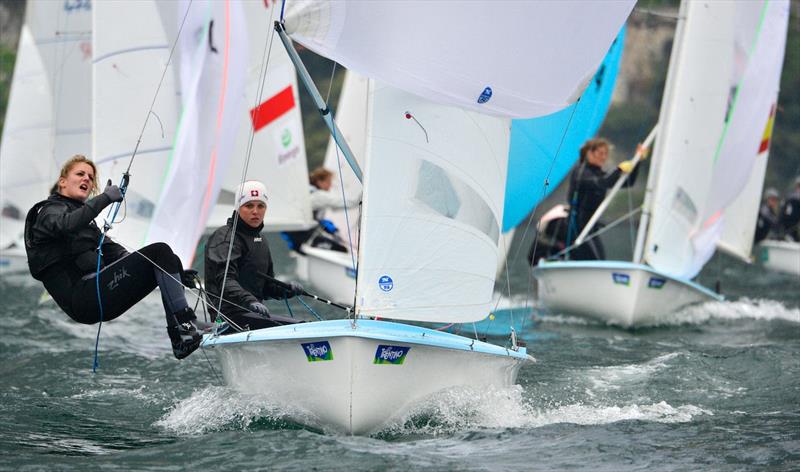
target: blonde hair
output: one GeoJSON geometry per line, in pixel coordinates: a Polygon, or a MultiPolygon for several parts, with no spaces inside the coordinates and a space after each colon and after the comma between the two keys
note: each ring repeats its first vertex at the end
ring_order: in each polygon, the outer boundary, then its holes
{"type": "Polygon", "coordinates": [[[332,172],[322,167],[318,167],[312,171],[309,175],[309,180],[311,184],[318,188],[319,188],[318,182],[319,183],[328,179],[334,176],[332,172]]]}
{"type": "Polygon", "coordinates": [[[94,163],[83,155],[75,155],[63,164],[59,177],[54,184],[50,191],[51,194],[57,193],[59,189],[59,182],[61,178],[66,178],[74,166],[80,163],[84,163],[92,167],[94,174],[94,179],[92,183],[93,186],[90,190],[90,195],[94,195],[98,193],[98,189],[99,175],[96,167],[94,163]]]}
{"type": "Polygon", "coordinates": [[[588,155],[588,153],[602,147],[610,148],[610,142],[602,138],[594,138],[586,141],[580,149],[580,162],[584,162],[588,155]]]}

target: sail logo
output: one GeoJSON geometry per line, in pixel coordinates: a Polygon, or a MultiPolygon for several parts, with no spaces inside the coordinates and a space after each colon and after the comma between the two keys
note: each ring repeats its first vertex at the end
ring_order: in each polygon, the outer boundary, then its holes
{"type": "Polygon", "coordinates": [[[387,292],[391,291],[393,288],[393,279],[387,275],[382,275],[379,279],[378,283],[379,287],[382,291],[387,292]]]}
{"type": "Polygon", "coordinates": [[[629,286],[630,284],[630,276],[627,274],[622,273],[618,273],[614,272],[616,273],[612,273],[612,277],[614,284],[629,286]]]}
{"type": "Polygon", "coordinates": [[[480,104],[484,104],[490,100],[493,94],[491,87],[486,86],[478,98],[477,102],[480,104]]]}
{"type": "Polygon", "coordinates": [[[281,135],[281,143],[284,148],[288,148],[291,145],[292,141],[292,136],[291,131],[287,128],[288,129],[284,129],[283,133],[281,135]]]}
{"type": "Polygon", "coordinates": [[[71,13],[74,11],[82,10],[87,11],[91,11],[91,0],[65,0],[63,4],[63,8],[67,13],[71,13]]]}
{"type": "Polygon", "coordinates": [[[650,278],[648,282],[648,286],[649,288],[660,289],[666,284],[666,279],[662,278],[654,277],[650,277],[650,278]]]}
{"type": "Polygon", "coordinates": [[[378,345],[374,359],[374,364],[383,364],[402,365],[411,347],[402,346],[382,345],[378,345]]]}
{"type": "Polygon", "coordinates": [[[332,350],[328,341],[320,341],[322,342],[308,343],[301,343],[307,358],[308,362],[329,361],[333,360],[332,350]]]}

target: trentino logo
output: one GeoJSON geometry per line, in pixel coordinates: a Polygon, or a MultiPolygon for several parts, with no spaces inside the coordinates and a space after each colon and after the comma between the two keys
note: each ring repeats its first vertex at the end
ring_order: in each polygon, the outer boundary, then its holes
{"type": "Polygon", "coordinates": [[[321,342],[307,343],[301,343],[307,358],[308,362],[327,361],[333,360],[332,350],[328,341],[319,341],[321,342]]]}
{"type": "Polygon", "coordinates": [[[660,289],[666,284],[666,279],[662,278],[654,277],[650,277],[648,282],[648,286],[649,288],[660,289]]]}
{"type": "Polygon", "coordinates": [[[630,285],[630,277],[628,274],[620,273],[612,273],[612,277],[614,284],[616,284],[628,286],[630,285]]]}
{"type": "Polygon", "coordinates": [[[378,345],[374,359],[374,364],[385,364],[402,365],[411,347],[404,346],[378,345]]]}

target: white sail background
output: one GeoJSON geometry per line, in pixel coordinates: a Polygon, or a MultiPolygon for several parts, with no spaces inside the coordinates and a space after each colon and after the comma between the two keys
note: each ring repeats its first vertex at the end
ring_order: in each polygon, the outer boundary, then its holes
{"type": "Polygon", "coordinates": [[[686,15],[682,37],[672,50],[675,60],[671,60],[659,121],[659,137],[655,145],[653,162],[658,166],[653,202],[653,211],[645,251],[645,259],[651,266],[674,276],[693,277],[701,267],[696,265],[693,245],[691,240],[705,212],[714,165],[712,160],[723,129],[728,102],[733,63],[733,46],[736,2],[720,1],[716,2],[685,2],[682,10],[686,15]]]}
{"type": "Polygon", "coordinates": [[[223,225],[232,213],[236,189],[239,185],[252,136],[252,147],[246,180],[261,180],[267,188],[269,201],[264,224],[267,231],[303,229],[315,225],[310,210],[307,163],[301,116],[299,93],[295,70],[283,46],[274,34],[273,22],[279,18],[280,2],[249,1],[242,4],[246,21],[249,50],[246,88],[241,110],[240,124],[233,153],[225,172],[220,199],[207,223],[211,229],[223,225]],[[268,68],[264,77],[262,69],[266,47],[270,47],[268,41],[273,43],[269,51],[268,68]]]}
{"type": "MultiPolygon", "coordinates": [[[[148,238],[150,242],[168,240],[186,268],[191,265],[199,238],[205,229],[207,220],[217,200],[222,180],[221,175],[227,171],[242,115],[248,56],[247,29],[240,1],[193,1],[179,42],[180,54],[180,89],[182,94],[183,110],[173,154],[164,185],[169,191],[162,194],[156,208],[148,238]]],[[[178,2],[178,12],[186,11],[189,2],[178,2]]]]}
{"type": "Polygon", "coordinates": [[[768,156],[768,147],[778,94],[785,50],[789,15],[789,1],[741,2],[737,5],[736,55],[736,83],[739,87],[738,98],[730,114],[728,127],[716,163],[703,227],[694,240],[698,263],[705,263],[713,253],[714,244],[721,233],[722,245],[737,256],[747,259],[750,255],[768,156]],[[719,217],[724,209],[724,218],[719,217]]]}
{"type": "Polygon", "coordinates": [[[437,104],[390,86],[375,85],[371,97],[368,159],[365,169],[363,210],[356,297],[358,313],[398,319],[443,322],[464,322],[480,320],[490,312],[499,247],[510,133],[510,119],[493,117],[456,107],[437,104]],[[421,125],[406,116],[409,111],[421,125]]]}
{"type": "Polygon", "coordinates": [[[438,1],[415,2],[397,1],[326,2],[308,1],[286,2],[286,29],[292,38],[312,50],[366,76],[434,100],[486,113],[516,117],[535,117],[558,111],[578,99],[595,72],[635,3],[631,0],[612,0],[603,2],[523,1],[464,2],[438,1]],[[491,98],[483,92],[491,88],[491,98]]]}
{"type": "MultiPolygon", "coordinates": [[[[126,195],[126,202],[116,219],[125,221],[114,226],[109,235],[129,248],[138,248],[145,243],[151,220],[160,196],[176,132],[180,108],[175,67],[170,64],[153,107],[153,115],[147,115],[168,60],[175,37],[167,37],[159,17],[159,10],[154,0],[121,0],[113,2],[95,2],[94,7],[93,43],[94,63],[93,95],[94,111],[93,155],[102,180],[111,179],[118,184],[130,161],[146,119],[147,123],[131,169],[131,184],[126,195]]],[[[172,244],[172,238],[167,234],[163,241],[172,244]]]]}
{"type": "Polygon", "coordinates": [[[0,248],[4,248],[19,238],[22,232],[26,212],[38,201],[45,199],[56,176],[50,156],[52,149],[52,114],[49,82],[37,47],[27,23],[22,26],[0,149],[0,221],[0,248]]]}
{"type": "Polygon", "coordinates": [[[56,177],[61,164],[76,154],[88,154],[91,149],[91,131],[92,117],[91,102],[92,72],[91,68],[92,50],[92,4],[88,2],[32,2],[26,4],[26,24],[30,27],[47,73],[51,90],[53,121],[53,148],[50,153],[56,177]]]}

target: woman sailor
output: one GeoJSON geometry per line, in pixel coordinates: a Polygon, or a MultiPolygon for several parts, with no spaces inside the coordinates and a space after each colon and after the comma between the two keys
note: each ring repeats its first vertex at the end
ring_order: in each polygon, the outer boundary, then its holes
{"type": "Polygon", "coordinates": [[[182,359],[192,353],[200,344],[203,332],[212,326],[196,319],[194,312],[187,304],[181,279],[182,266],[180,260],[166,243],[150,244],[131,254],[109,238],[105,238],[98,254],[97,248],[102,234],[94,220],[104,208],[123,199],[120,189],[109,181],[104,191],[90,199],[97,191],[97,171],[93,162],[81,155],[76,155],[65,163],[47,199],[36,204],[27,214],[25,228],[25,243],[30,271],[35,279],[42,281],[47,291],[66,314],[78,323],[91,324],[115,319],[141,300],[155,288],[159,286],[167,322],[167,330],[175,357],[182,359]]]}

